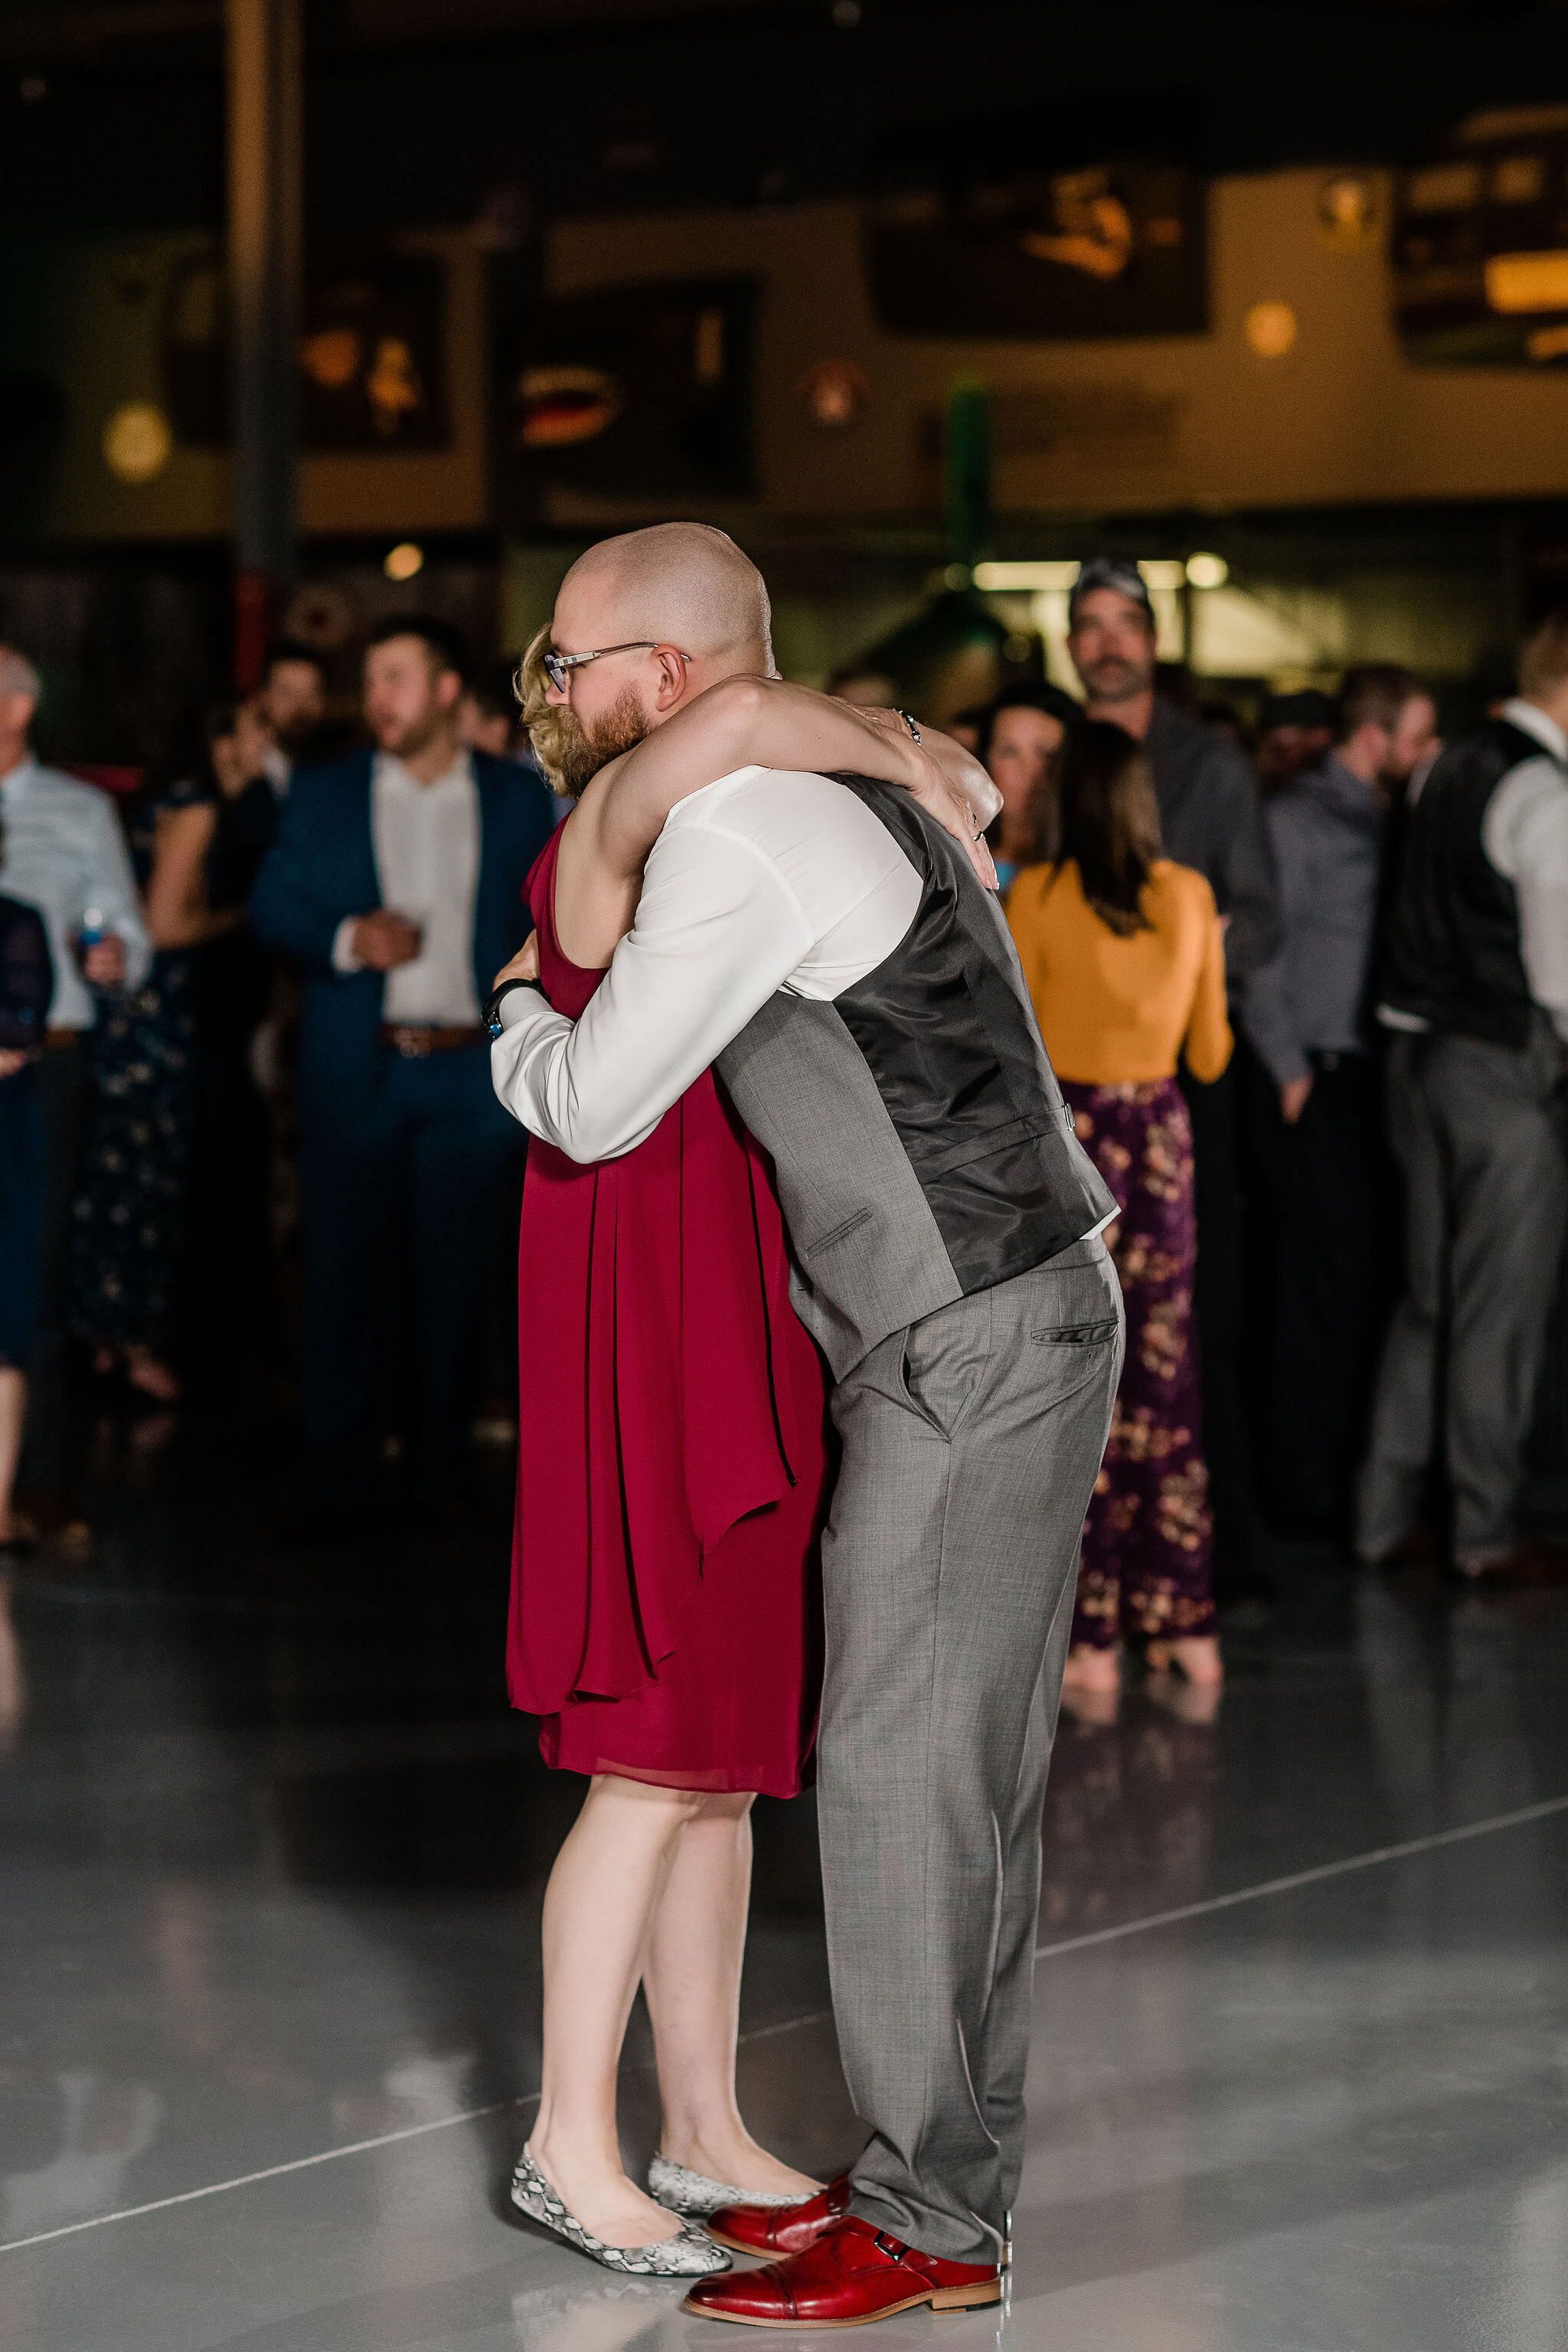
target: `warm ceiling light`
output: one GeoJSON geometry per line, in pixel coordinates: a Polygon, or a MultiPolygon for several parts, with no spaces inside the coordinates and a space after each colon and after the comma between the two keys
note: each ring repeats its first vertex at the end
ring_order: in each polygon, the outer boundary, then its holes
{"type": "Polygon", "coordinates": [[[1189,558],[1185,566],[1185,579],[1190,585],[1200,590],[1215,589],[1224,585],[1228,577],[1228,566],[1225,559],[1215,554],[1198,551],[1189,558]]]}
{"type": "Polygon", "coordinates": [[[1137,567],[1150,591],[1168,591],[1181,588],[1186,579],[1186,567],[1180,559],[1140,559],[1137,567]]]}
{"type": "Polygon", "coordinates": [[[1076,582],[1081,566],[1077,561],[985,562],[975,566],[973,577],[974,586],[985,593],[1034,593],[1069,590],[1076,582]]]}
{"type": "Polygon", "coordinates": [[[102,446],[106,464],[119,480],[131,485],[142,485],[161,472],[168,461],[174,446],[170,424],[163,410],[150,402],[133,402],[119,407],[111,416],[104,432],[102,446]]]}
{"type": "Polygon", "coordinates": [[[1268,359],[1281,357],[1291,349],[1297,340],[1298,325],[1296,315],[1290,306],[1281,301],[1266,301],[1256,304],[1247,311],[1245,323],[1246,339],[1256,354],[1268,359]]]}
{"type": "Polygon", "coordinates": [[[1495,312],[1508,315],[1568,310],[1568,250],[1493,255],[1484,263],[1487,306],[1495,312]]]}
{"type": "Polygon", "coordinates": [[[402,542],[389,551],[384,561],[384,571],[386,577],[393,582],[405,582],[416,576],[423,567],[425,560],[424,550],[415,542],[402,542]]]}

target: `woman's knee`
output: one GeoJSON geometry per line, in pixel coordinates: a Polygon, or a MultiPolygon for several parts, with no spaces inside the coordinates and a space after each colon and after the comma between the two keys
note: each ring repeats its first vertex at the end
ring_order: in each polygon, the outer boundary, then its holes
{"type": "Polygon", "coordinates": [[[590,1801],[633,1808],[647,1818],[683,1823],[700,1814],[709,1799],[704,1791],[662,1785],[609,1772],[595,1775],[590,1786],[590,1801]]]}

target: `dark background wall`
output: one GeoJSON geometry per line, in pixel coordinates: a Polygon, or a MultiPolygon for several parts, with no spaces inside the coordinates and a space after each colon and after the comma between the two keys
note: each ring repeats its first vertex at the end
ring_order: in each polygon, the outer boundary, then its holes
{"type": "MultiPolygon", "coordinates": [[[[374,228],[470,221],[504,188],[519,187],[541,215],[700,204],[773,203],[858,192],[888,173],[955,162],[976,142],[1037,142],[1045,159],[1097,158],[1153,142],[1210,172],[1254,171],[1293,161],[1395,160],[1423,152],[1479,105],[1531,103],[1568,88],[1568,12],[1546,0],[1298,5],[1269,0],[1131,0],[1112,10],[1002,0],[816,0],[793,6],[568,10],[517,5],[345,5],[308,6],[308,214],[314,226],[374,228]]],[[[222,100],[216,7],[7,3],[0,10],[0,219],[42,226],[183,226],[219,220],[223,198],[222,100]],[[117,38],[119,20],[175,29],[117,38]]]]}

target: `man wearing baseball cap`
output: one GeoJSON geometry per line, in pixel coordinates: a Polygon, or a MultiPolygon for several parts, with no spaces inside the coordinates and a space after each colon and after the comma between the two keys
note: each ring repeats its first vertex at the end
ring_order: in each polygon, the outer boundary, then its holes
{"type": "MultiPolygon", "coordinates": [[[[1070,596],[1068,649],[1084,688],[1089,719],[1115,723],[1147,745],[1153,771],[1164,855],[1205,876],[1225,924],[1227,982],[1232,992],[1274,955],[1282,939],[1274,871],[1253,770],[1237,744],[1155,694],[1156,626],[1148,588],[1135,562],[1100,556],[1083,564],[1070,596]]],[[[1248,1437],[1239,1385],[1242,1304],[1241,1203],[1237,1178],[1234,1065],[1212,1086],[1182,1077],[1193,1122],[1200,1251],[1195,1298],[1203,1360],[1205,1435],[1215,1517],[1215,1584],[1235,1594],[1257,1582],[1250,1555],[1255,1517],[1248,1437]]]]}

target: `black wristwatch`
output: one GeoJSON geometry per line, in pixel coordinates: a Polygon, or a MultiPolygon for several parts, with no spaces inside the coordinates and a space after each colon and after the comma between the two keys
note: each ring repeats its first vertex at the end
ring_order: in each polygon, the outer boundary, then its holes
{"type": "Polygon", "coordinates": [[[519,976],[505,980],[495,989],[483,1008],[482,1022],[493,1040],[502,1034],[500,1009],[502,1000],[512,990],[527,988],[544,995],[542,981],[538,979],[519,976]]]}

